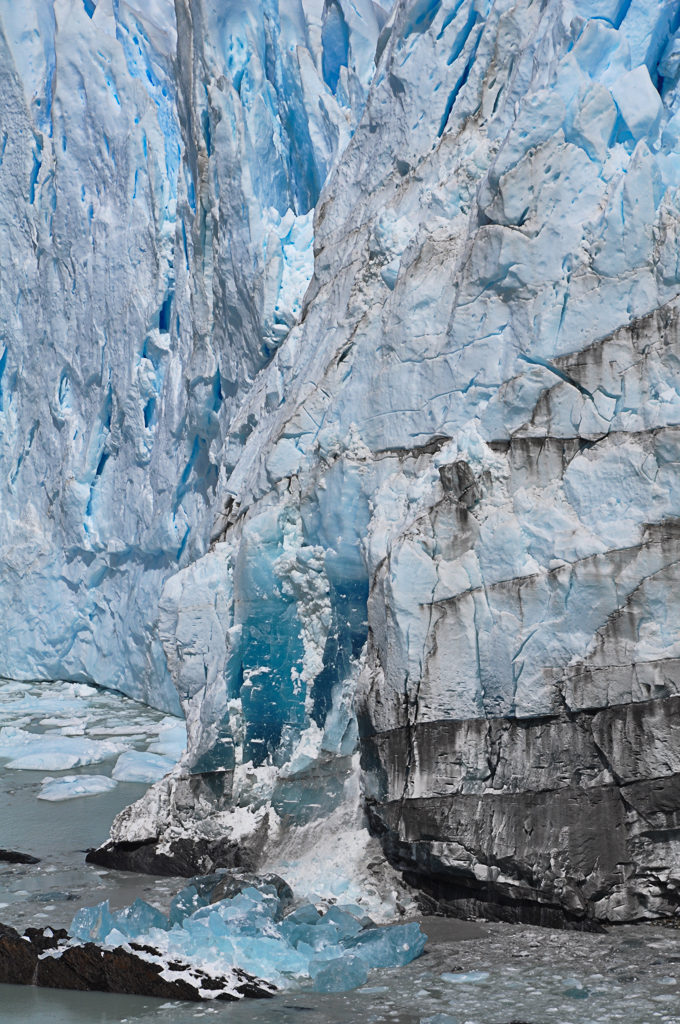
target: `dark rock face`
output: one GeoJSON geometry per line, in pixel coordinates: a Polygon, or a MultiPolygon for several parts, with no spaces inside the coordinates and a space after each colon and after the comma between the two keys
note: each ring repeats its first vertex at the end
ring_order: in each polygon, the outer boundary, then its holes
{"type": "Polygon", "coordinates": [[[531,718],[422,722],[363,737],[363,763],[373,786],[368,814],[390,861],[405,872],[405,880],[428,893],[442,911],[464,915],[480,913],[491,919],[550,925],[588,926],[589,922],[626,920],[680,911],[680,879],[672,857],[680,839],[680,755],[675,737],[680,709],[680,695],[531,718]]]}
{"type": "Polygon", "coordinates": [[[210,840],[181,838],[170,843],[159,850],[159,842],[153,839],[137,842],[109,842],[97,849],[88,852],[86,861],[112,869],[166,876],[192,877],[212,872],[219,868],[242,868],[246,870],[251,869],[253,858],[248,849],[242,848],[236,843],[227,839],[210,840]]]}
{"type": "Polygon", "coordinates": [[[164,960],[156,950],[132,943],[130,951],[124,948],[105,949],[93,943],[69,945],[68,935],[64,930],[30,929],[22,936],[13,928],[0,924],[0,982],[62,989],[144,995],[162,998],[196,1001],[206,998],[232,1001],[241,997],[268,998],[275,991],[273,986],[236,968],[236,985],[233,978],[214,978],[197,969],[179,962],[164,960]]]}
{"type": "Polygon", "coordinates": [[[0,861],[19,864],[35,864],[40,862],[40,859],[30,855],[21,852],[8,850],[4,849],[0,849],[0,861]]]}

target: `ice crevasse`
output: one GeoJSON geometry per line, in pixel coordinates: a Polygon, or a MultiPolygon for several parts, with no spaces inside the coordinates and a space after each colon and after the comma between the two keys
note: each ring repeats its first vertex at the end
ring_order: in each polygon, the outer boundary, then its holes
{"type": "Polygon", "coordinates": [[[677,824],[680,778],[673,728],[678,701],[678,246],[680,7],[675,3],[400,0],[393,6],[305,3],[135,5],[99,3],[68,19],[57,1],[32,5],[40,30],[27,39],[1,6],[12,124],[0,170],[18,191],[0,214],[14,253],[1,309],[8,340],[0,365],[1,456],[8,473],[0,525],[9,629],[2,642],[7,674],[91,679],[171,707],[176,692],[187,719],[189,750],[177,770],[113,825],[114,841],[228,833],[263,864],[291,825],[318,837],[318,822],[347,822],[356,803],[391,863],[445,908],[542,921],[624,920],[672,912],[680,876],[677,824]],[[45,386],[45,344],[65,372],[45,386]],[[101,154],[91,180],[83,181],[83,152],[101,154]]]}

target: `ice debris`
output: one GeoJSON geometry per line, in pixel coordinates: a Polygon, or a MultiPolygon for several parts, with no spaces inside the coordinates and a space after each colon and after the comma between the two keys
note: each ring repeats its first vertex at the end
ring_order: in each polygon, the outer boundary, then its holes
{"type": "Polygon", "coordinates": [[[278,895],[274,886],[247,887],[233,897],[209,904],[207,894],[194,884],[185,887],[173,900],[168,917],[141,899],[121,911],[111,911],[108,901],[77,912],[69,930],[75,939],[115,946],[135,941],[189,962],[200,962],[201,968],[212,974],[239,967],[282,988],[300,986],[322,992],[340,992],[364,985],[371,969],[404,966],[421,954],[427,941],[417,922],[378,927],[356,905],[332,906],[324,912],[308,902],[287,913],[288,901],[278,895]]]}
{"type": "Polygon", "coordinates": [[[72,769],[77,766],[99,763],[113,757],[125,748],[126,744],[113,740],[91,740],[81,737],[65,736],[52,733],[38,734],[12,726],[7,726],[0,729],[0,758],[9,759],[6,767],[12,769],[39,770],[51,771],[72,769]]]}
{"type": "Polygon", "coordinates": [[[440,976],[443,981],[456,984],[486,981],[489,977],[489,973],[481,971],[472,971],[461,973],[444,973],[440,976]]]}
{"type": "Polygon", "coordinates": [[[84,684],[54,681],[47,685],[6,681],[0,690],[0,722],[6,723],[0,729],[0,759],[13,769],[52,771],[65,771],[85,765],[116,761],[112,780],[103,775],[91,776],[81,775],[47,781],[39,795],[40,799],[55,800],[104,792],[116,786],[116,780],[151,783],[161,778],[171,769],[186,747],[186,727],[184,722],[172,716],[159,717],[157,712],[107,691],[84,684]],[[146,751],[130,749],[145,745],[146,751]]]}
{"type": "Polygon", "coordinates": [[[38,799],[55,802],[83,796],[97,795],[115,788],[117,784],[115,780],[102,775],[70,775],[59,778],[45,777],[42,788],[38,795],[38,799]]]}
{"type": "Polygon", "coordinates": [[[151,783],[158,781],[173,768],[175,760],[169,757],[165,757],[158,754],[133,750],[123,752],[120,756],[112,772],[112,777],[119,781],[129,781],[151,783]]]}

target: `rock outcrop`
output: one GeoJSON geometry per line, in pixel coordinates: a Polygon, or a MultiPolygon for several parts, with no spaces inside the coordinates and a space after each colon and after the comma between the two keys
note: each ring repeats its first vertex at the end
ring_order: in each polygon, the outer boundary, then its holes
{"type": "Polygon", "coordinates": [[[164,959],[155,949],[134,943],[124,947],[103,947],[93,943],[73,943],[64,929],[57,930],[29,928],[23,936],[11,927],[0,924],[0,983],[31,985],[49,988],[152,996],[158,998],[197,1001],[208,999],[234,1001],[244,997],[267,998],[274,994],[274,987],[266,982],[257,980],[238,968],[234,969],[229,977],[212,977],[194,966],[164,959]]]}

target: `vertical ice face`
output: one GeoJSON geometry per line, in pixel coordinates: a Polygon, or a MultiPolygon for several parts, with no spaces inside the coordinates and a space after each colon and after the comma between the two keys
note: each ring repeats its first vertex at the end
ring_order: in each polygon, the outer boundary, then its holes
{"type": "Polygon", "coordinates": [[[161,506],[173,480],[172,457],[155,448],[164,376],[172,373],[173,353],[162,313],[172,275],[177,171],[181,155],[171,64],[175,43],[169,2],[139,12],[129,5],[42,2],[23,6],[2,4],[2,199],[0,215],[4,256],[0,307],[2,343],[1,455],[2,467],[1,537],[2,671],[6,676],[92,679],[172,706],[173,699],[159,646],[139,608],[150,604],[180,545],[174,525],[161,506]],[[154,675],[158,693],[152,696],[149,680],[154,675]]]}
{"type": "MultiPolygon", "coordinates": [[[[390,858],[416,881],[466,910],[491,897],[504,907],[518,901],[539,920],[591,914],[611,921],[669,910],[680,871],[674,830],[679,768],[672,738],[678,694],[677,563],[678,295],[678,11],[676,4],[421,2],[399,2],[378,39],[376,69],[363,116],[316,204],[314,276],[303,313],[240,406],[225,441],[226,501],[210,552],[166,584],[160,626],[172,674],[185,698],[192,745],[185,768],[213,781],[220,770],[226,802],[270,801],[281,814],[328,813],[345,768],[335,751],[351,752],[357,727],[368,810],[390,858]],[[321,779],[324,798],[303,799],[321,779]]],[[[328,14],[326,80],[334,84],[331,53],[343,53],[344,35],[328,14]]]]}
{"type": "MultiPolygon", "coordinates": [[[[669,909],[680,871],[674,819],[680,768],[672,739],[678,692],[678,257],[680,14],[676,2],[401,0],[396,6],[316,0],[240,3],[35,0],[24,14],[8,1],[0,4],[3,101],[0,107],[0,229],[6,258],[0,278],[1,658],[5,674],[92,679],[170,707],[178,695],[186,712],[190,747],[182,772],[162,797],[165,812],[205,818],[229,805],[269,807],[304,826],[341,805],[360,750],[369,813],[392,862],[465,909],[488,897],[533,908],[536,917],[591,914],[613,920],[669,909]]],[[[129,815],[115,826],[120,838],[148,824],[129,815]]]]}
{"type": "Polygon", "coordinates": [[[356,125],[372,72],[372,53],[386,14],[371,4],[266,2],[261,5],[129,0],[34,0],[20,8],[7,0],[0,4],[1,103],[0,108],[0,229],[4,256],[0,287],[0,612],[4,625],[0,642],[0,671],[7,676],[92,680],[169,708],[179,706],[155,628],[160,590],[166,577],[205,550],[213,517],[212,504],[221,467],[222,436],[241,398],[298,316],[312,269],[312,213],[321,187],[356,125]]]}

